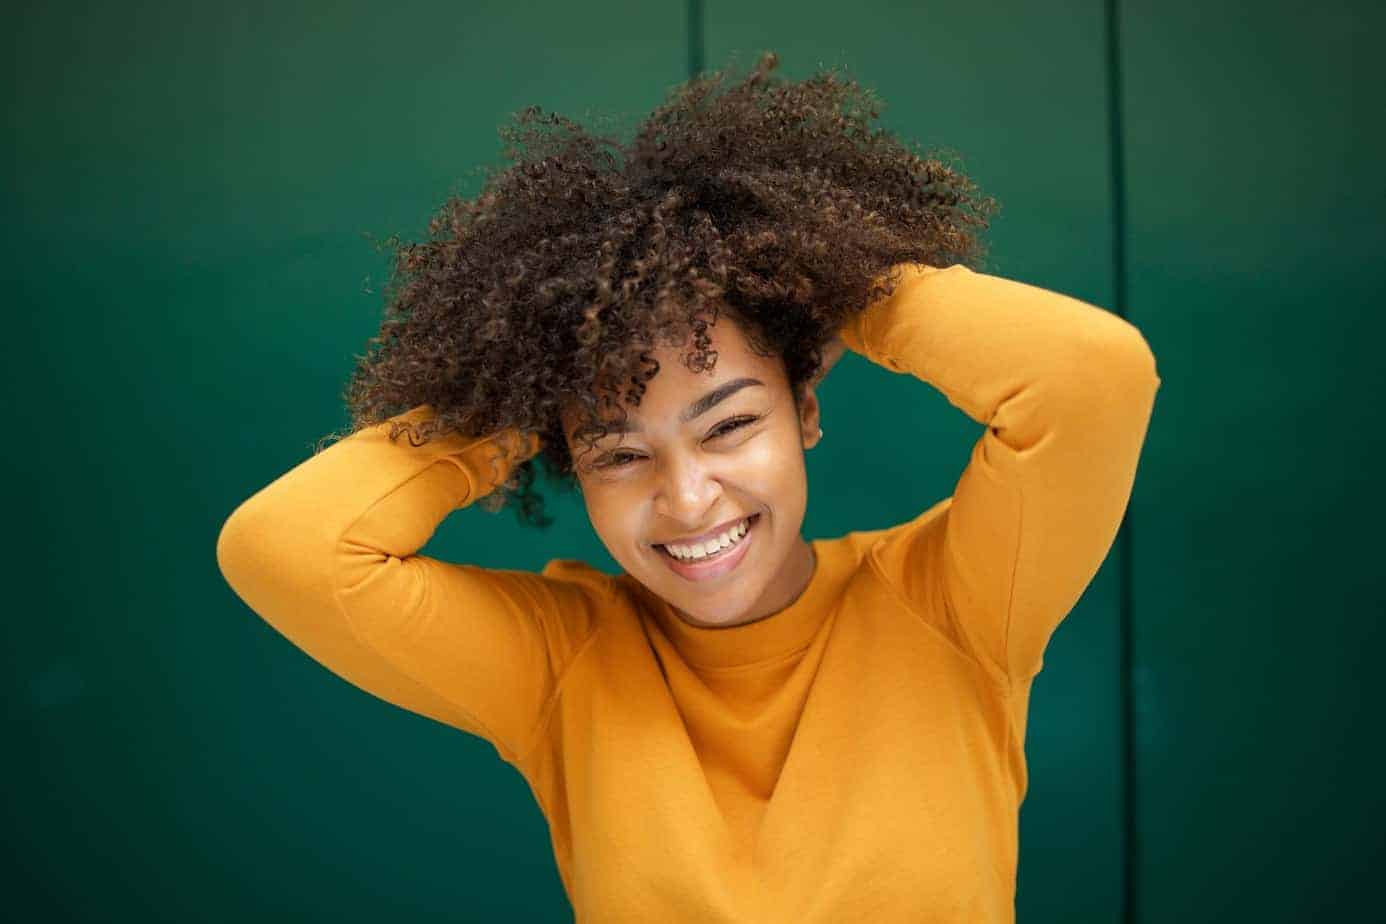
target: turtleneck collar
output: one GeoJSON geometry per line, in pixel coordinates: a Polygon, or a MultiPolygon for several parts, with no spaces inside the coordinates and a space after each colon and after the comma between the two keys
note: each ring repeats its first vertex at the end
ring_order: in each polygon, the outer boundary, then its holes
{"type": "Polygon", "coordinates": [[[852,570],[850,557],[845,542],[816,539],[809,542],[816,556],[816,564],[809,582],[797,598],[785,608],[754,622],[730,627],[711,628],[692,625],[679,617],[668,603],[642,587],[644,594],[654,604],[651,608],[658,627],[691,666],[718,668],[743,666],[774,659],[807,646],[827,615],[831,602],[839,596],[852,570]]]}

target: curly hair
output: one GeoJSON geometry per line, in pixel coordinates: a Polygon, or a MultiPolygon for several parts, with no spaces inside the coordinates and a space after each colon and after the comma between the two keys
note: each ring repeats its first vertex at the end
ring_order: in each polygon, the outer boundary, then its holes
{"type": "Polygon", "coordinates": [[[823,362],[821,350],[850,316],[893,291],[898,277],[884,272],[904,261],[943,266],[961,262],[978,269],[986,250],[979,234],[997,207],[966,176],[870,124],[882,107],[874,92],[827,70],[795,83],[773,76],[779,57],[766,51],[746,75],[729,81],[729,70],[705,73],[674,87],[625,144],[531,105],[500,133],[513,164],[490,169],[476,198],[451,196],[431,220],[423,243],[386,242],[395,250],[383,321],[343,392],[356,432],[426,402],[436,412],[419,427],[395,420],[389,438],[408,428],[415,446],[450,431],[479,437],[510,428],[540,437],[540,447],[482,502],[493,513],[514,499],[522,525],[550,526],[535,484],[535,464],[543,462],[549,481],[568,491],[577,481],[561,414],[576,405],[584,422],[575,436],[590,445],[607,432],[602,418],[636,405],[659,367],[650,352],[660,345],[693,347],[682,359],[694,373],[716,365],[707,330],[724,310],[738,322],[757,353],[782,356],[796,404],[823,362]]]}

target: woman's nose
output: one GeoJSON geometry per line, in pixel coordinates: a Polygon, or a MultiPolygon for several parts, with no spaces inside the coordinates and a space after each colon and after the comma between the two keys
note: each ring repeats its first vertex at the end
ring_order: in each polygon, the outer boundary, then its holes
{"type": "Polygon", "coordinates": [[[656,508],[671,519],[687,525],[691,528],[705,523],[705,517],[720,499],[721,487],[711,470],[696,458],[673,458],[663,463],[658,488],[659,495],[656,499],[656,508]]]}

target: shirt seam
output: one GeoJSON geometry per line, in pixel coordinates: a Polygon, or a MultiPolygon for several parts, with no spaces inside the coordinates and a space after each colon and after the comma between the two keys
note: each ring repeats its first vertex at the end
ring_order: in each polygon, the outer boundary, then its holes
{"type": "Polygon", "coordinates": [[[522,769],[534,755],[542,739],[543,732],[556,711],[558,701],[574,668],[593,644],[604,627],[598,623],[593,629],[571,658],[557,678],[554,689],[546,701],[522,751],[523,756],[517,757],[516,766],[522,769]]]}
{"type": "Polygon", "coordinates": [[[700,664],[684,658],[685,662],[692,668],[701,671],[720,673],[728,673],[755,668],[763,668],[777,665],[805,652],[813,646],[812,640],[787,652],[744,664],[726,665],[700,664]]]}
{"type": "Polygon", "coordinates": [[[1004,659],[1004,673],[1007,680],[1008,695],[1013,692],[1014,682],[1014,672],[1012,663],[1011,630],[1017,582],[1018,569],[1024,542],[1024,525],[1025,493],[1023,484],[1017,478],[1016,485],[1017,498],[1016,531],[1016,549],[1010,576],[1010,583],[1002,639],[1002,655],[1004,659]]]}
{"type": "MultiPolygon", "coordinates": [[[[930,626],[920,609],[889,575],[877,558],[874,546],[867,557],[871,569],[889,589],[894,597],[902,603],[912,616],[935,632],[941,634],[938,629],[930,626]]],[[[949,640],[949,647],[971,664],[979,668],[990,684],[996,688],[1009,700],[1012,695],[1012,690],[1008,675],[1001,668],[988,667],[981,659],[949,640]]]]}
{"type": "Polygon", "coordinates": [[[488,725],[469,710],[444,697],[408,672],[397,666],[381,648],[362,635],[341,599],[342,586],[338,578],[342,564],[342,556],[338,554],[347,533],[379,504],[413,480],[426,472],[435,462],[431,462],[426,466],[411,474],[374,501],[343,527],[334,540],[334,552],[331,573],[332,598],[335,606],[354,637],[366,648],[374,652],[394,670],[415,684],[447,702],[448,707],[468,719],[478,728],[484,732],[488,740],[494,744],[505,758],[512,761],[516,760],[516,752],[488,725]]]}
{"type": "MultiPolygon", "coordinates": [[[[949,646],[969,662],[977,666],[987,678],[993,689],[1000,693],[1007,732],[1008,747],[1019,750],[1023,761],[1024,753],[1014,715],[1014,688],[1013,679],[1008,671],[989,668],[983,662],[954,645],[949,646]],[[1001,678],[996,676],[999,671],[1001,678]]],[[[928,627],[928,622],[923,616],[919,609],[888,575],[875,555],[877,546],[873,545],[867,554],[869,566],[915,619],[928,627]]],[[[1019,802],[1014,805],[1018,811],[1019,802]]]]}

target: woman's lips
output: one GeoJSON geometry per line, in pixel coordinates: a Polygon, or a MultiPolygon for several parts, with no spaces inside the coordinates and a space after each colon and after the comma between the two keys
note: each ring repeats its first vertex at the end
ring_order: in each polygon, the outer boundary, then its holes
{"type": "Polygon", "coordinates": [[[760,519],[760,513],[750,516],[746,534],[733,546],[700,561],[690,562],[677,559],[661,546],[656,546],[657,553],[676,574],[690,581],[703,581],[719,577],[735,569],[746,555],[750,545],[756,535],[756,527],[760,519]]]}

